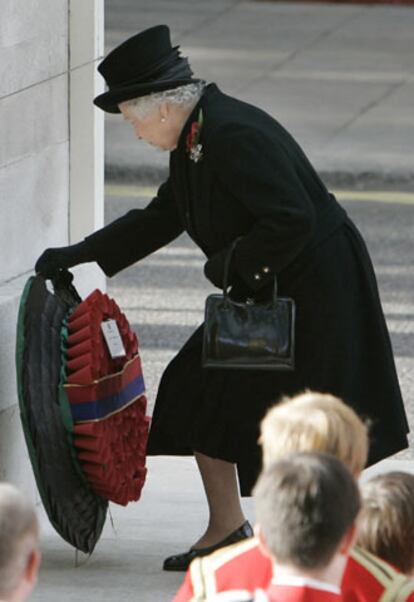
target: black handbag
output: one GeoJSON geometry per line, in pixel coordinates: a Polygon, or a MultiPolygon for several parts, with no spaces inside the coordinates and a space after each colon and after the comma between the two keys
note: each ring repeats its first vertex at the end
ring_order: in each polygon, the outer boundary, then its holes
{"type": "Polygon", "coordinates": [[[203,367],[211,368],[253,369],[268,370],[294,370],[295,336],[295,304],[292,298],[282,298],[277,296],[277,280],[275,276],[272,301],[265,303],[257,303],[251,300],[239,302],[230,299],[228,289],[228,280],[231,258],[238,239],[232,245],[226,258],[224,272],[223,294],[212,294],[206,298],[202,359],[203,367]]]}

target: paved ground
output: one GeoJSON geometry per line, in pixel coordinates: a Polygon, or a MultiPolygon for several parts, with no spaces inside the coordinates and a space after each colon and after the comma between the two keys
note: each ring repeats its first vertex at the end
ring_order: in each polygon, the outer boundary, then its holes
{"type": "MultiPolygon", "coordinates": [[[[414,431],[414,278],[411,261],[414,219],[414,196],[411,192],[414,125],[412,114],[413,80],[414,10],[408,8],[243,2],[234,0],[112,0],[106,2],[107,44],[108,48],[140,29],[162,22],[171,24],[174,40],[182,44],[200,75],[219,82],[225,89],[268,109],[293,131],[329,183],[339,192],[338,196],[363,233],[373,258],[409,417],[414,431]]],[[[74,552],[47,527],[42,540],[44,559],[40,583],[33,599],[44,602],[90,600],[158,602],[171,599],[182,575],[161,572],[162,557],[191,545],[202,529],[206,516],[199,478],[191,458],[156,458],[149,461],[149,478],[141,501],[126,508],[112,506],[116,534],[108,522],[94,554],[76,569],[74,552]]],[[[118,301],[139,333],[150,403],[152,407],[160,374],[169,360],[202,319],[204,298],[212,289],[202,275],[203,256],[184,235],[179,240],[108,282],[108,290],[118,301]]],[[[114,117],[107,122],[107,169],[118,181],[107,181],[107,218],[108,222],[132,207],[144,206],[153,193],[154,182],[160,179],[167,157],[135,142],[127,127],[114,117]]],[[[373,469],[381,471],[390,467],[413,470],[412,449],[373,469]]],[[[245,500],[246,514],[253,519],[252,500],[245,500]]]]}

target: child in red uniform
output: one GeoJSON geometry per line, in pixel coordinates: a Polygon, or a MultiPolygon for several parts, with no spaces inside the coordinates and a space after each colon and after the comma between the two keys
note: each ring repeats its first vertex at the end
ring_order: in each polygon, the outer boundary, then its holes
{"type": "MultiPolygon", "coordinates": [[[[256,592],[250,599],[274,602],[337,602],[341,601],[340,586],[347,559],[347,553],[355,537],[355,522],[360,506],[360,498],[357,484],[345,465],[330,454],[310,453],[300,453],[290,455],[272,465],[262,473],[254,490],[254,495],[258,526],[258,537],[263,550],[276,570],[267,591],[256,592]]],[[[240,592],[227,593],[227,598],[239,601],[244,598],[240,592]]],[[[212,601],[221,597],[213,595],[212,601]]]]}
{"type": "Polygon", "coordinates": [[[406,575],[414,575],[414,475],[402,472],[390,472],[376,477],[363,484],[361,490],[363,501],[363,510],[360,517],[358,539],[359,545],[394,566],[406,575]]]}
{"type": "MultiPolygon", "coordinates": [[[[277,405],[268,412],[261,425],[264,466],[290,452],[299,451],[318,451],[332,453],[347,466],[356,478],[365,466],[367,457],[368,439],[366,427],[354,412],[338,398],[324,394],[307,392],[277,405]]],[[[272,565],[262,552],[256,538],[252,538],[203,558],[203,562],[190,565],[183,584],[174,598],[174,602],[205,601],[207,585],[209,592],[220,592],[237,588],[252,590],[259,588],[267,588],[272,576],[272,565]]],[[[378,602],[383,594],[396,588],[401,590],[400,602],[414,602],[414,594],[405,580],[401,583],[401,575],[390,565],[355,546],[351,551],[341,588],[345,602],[378,602]]]]}

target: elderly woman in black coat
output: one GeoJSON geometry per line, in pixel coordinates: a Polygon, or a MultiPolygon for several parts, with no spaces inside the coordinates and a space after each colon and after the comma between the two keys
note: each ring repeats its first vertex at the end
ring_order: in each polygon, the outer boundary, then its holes
{"type": "Polygon", "coordinates": [[[216,287],[223,287],[224,262],[231,244],[238,238],[230,270],[231,297],[240,300],[252,298],[258,302],[270,300],[275,275],[278,279],[280,294],[295,299],[297,312],[296,333],[296,368],[292,371],[227,370],[222,368],[203,368],[201,358],[203,326],[196,330],[163,373],[156,400],[147,454],[195,455],[204,484],[210,511],[208,529],[189,551],[166,559],[165,570],[184,570],[192,558],[252,534],[239,503],[238,483],[242,494],[248,496],[260,469],[260,452],[257,445],[258,425],[266,410],[284,394],[294,394],[307,388],[337,394],[371,422],[370,464],[407,447],[407,425],[390,342],[380,302],[374,272],[362,237],[343,209],[325,187],[297,142],[275,119],[259,109],[222,93],[217,86],[193,78],[187,61],[171,45],[167,26],[157,26],[130,38],[106,57],[99,67],[110,89],[94,100],[105,111],[122,114],[141,139],[170,152],[170,174],[146,209],[134,210],[73,246],[46,250],[37,263],[36,270],[49,277],[59,268],[95,260],[109,277],[165,245],[186,231],[206,255],[205,275],[216,287]]]}

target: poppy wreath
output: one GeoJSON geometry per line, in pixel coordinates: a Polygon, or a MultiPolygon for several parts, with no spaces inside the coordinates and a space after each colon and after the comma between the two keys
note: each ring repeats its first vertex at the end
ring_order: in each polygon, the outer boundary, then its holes
{"type": "Polygon", "coordinates": [[[72,434],[78,462],[89,484],[94,492],[105,499],[123,505],[139,499],[146,476],[145,464],[149,422],[146,412],[147,403],[137,338],[115,301],[96,289],[83,301],[77,305],[64,322],[61,333],[62,349],[62,368],[60,388],[61,406],[70,410],[65,419],[66,426],[72,434]],[[112,356],[101,327],[108,321],[112,321],[122,342],[123,352],[121,356],[112,356]]]}
{"type": "Polygon", "coordinates": [[[149,422],[146,416],[146,399],[137,339],[116,303],[106,295],[96,290],[83,302],[72,283],[73,274],[61,269],[52,282],[53,293],[41,275],[29,277],[20,299],[16,338],[16,373],[21,422],[37,486],[46,512],[51,523],[62,538],[79,550],[91,555],[99,539],[106,519],[109,499],[124,505],[139,498],[146,476],[145,459],[149,422]],[[121,342],[115,354],[110,352],[101,328],[109,319],[121,342]]]}
{"type": "Polygon", "coordinates": [[[81,300],[72,284],[72,274],[63,272],[53,283],[54,292],[49,291],[44,278],[40,275],[30,277],[25,286],[20,300],[16,338],[16,372],[21,422],[36,482],[45,510],[52,525],[63,539],[79,550],[91,555],[99,539],[106,519],[108,502],[92,490],[79,463],[73,443],[71,412],[66,397],[59,395],[62,369],[61,336],[62,324],[81,300]]]}

